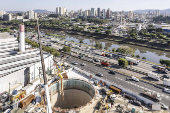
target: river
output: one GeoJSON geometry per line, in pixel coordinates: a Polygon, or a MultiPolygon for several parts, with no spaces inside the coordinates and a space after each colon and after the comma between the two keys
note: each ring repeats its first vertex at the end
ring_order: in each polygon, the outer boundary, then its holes
{"type": "MultiPolygon", "coordinates": [[[[159,50],[143,47],[127,44],[120,44],[116,42],[112,41],[102,40],[104,39],[98,39],[91,37],[82,36],[78,35],[74,35],[65,33],[63,33],[67,35],[66,40],[70,41],[72,40],[78,43],[79,43],[80,39],[81,40],[88,45],[95,45],[96,42],[101,43],[102,43],[103,47],[104,48],[106,44],[109,48],[109,50],[112,50],[112,48],[116,48],[116,49],[120,47],[121,46],[127,46],[132,48],[136,50],[134,54],[136,55],[140,55],[141,59],[142,57],[146,57],[146,60],[152,62],[160,64],[159,61],[160,59],[169,60],[170,60],[170,52],[167,52],[159,50]]],[[[61,33],[54,31],[52,31],[52,33],[61,34],[61,33]]]]}

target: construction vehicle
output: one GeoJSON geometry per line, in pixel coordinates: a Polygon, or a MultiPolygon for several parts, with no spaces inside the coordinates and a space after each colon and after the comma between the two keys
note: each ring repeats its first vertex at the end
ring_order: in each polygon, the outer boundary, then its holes
{"type": "Polygon", "coordinates": [[[111,65],[107,62],[105,62],[101,61],[101,65],[103,65],[109,67],[111,65]]]}
{"type": "Polygon", "coordinates": [[[114,92],[118,94],[122,93],[121,92],[121,89],[118,88],[112,85],[109,87],[113,92],[114,92]]]}
{"type": "Polygon", "coordinates": [[[160,78],[157,74],[152,72],[148,72],[148,77],[152,78],[159,81],[160,79],[160,78]]]}
{"type": "Polygon", "coordinates": [[[161,96],[158,94],[154,92],[150,92],[146,90],[143,90],[143,94],[146,96],[151,97],[149,98],[153,99],[157,101],[161,101],[161,96]]]}

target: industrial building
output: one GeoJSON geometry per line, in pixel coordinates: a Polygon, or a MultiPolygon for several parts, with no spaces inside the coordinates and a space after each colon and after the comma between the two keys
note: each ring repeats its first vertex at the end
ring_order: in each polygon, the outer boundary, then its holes
{"type": "MultiPolygon", "coordinates": [[[[1,34],[0,35],[0,79],[1,88],[0,89],[0,93],[4,92],[5,91],[9,91],[9,88],[12,89],[19,87],[25,86],[38,78],[40,78],[42,77],[41,68],[41,62],[40,53],[39,49],[34,49],[30,48],[30,45],[26,44],[25,43],[25,39],[24,26],[21,25],[20,32],[20,42],[19,44],[16,37],[10,38],[13,36],[11,35],[8,36],[7,33],[1,34]],[[5,40],[4,37],[4,36],[7,36],[5,40]],[[10,40],[10,41],[8,40],[9,38],[10,40]]],[[[51,68],[53,65],[53,55],[52,55],[48,53],[44,52],[44,61],[46,68],[45,66],[46,71],[51,69],[51,68]]]]}

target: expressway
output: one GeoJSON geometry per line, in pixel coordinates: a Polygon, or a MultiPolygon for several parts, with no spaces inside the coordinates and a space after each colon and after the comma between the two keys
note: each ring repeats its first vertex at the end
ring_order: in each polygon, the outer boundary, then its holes
{"type": "Polygon", "coordinates": [[[126,81],[126,76],[116,73],[114,76],[114,74],[110,74],[109,72],[110,71],[106,69],[101,67],[102,66],[96,66],[96,64],[90,63],[77,58],[72,57],[70,58],[66,58],[65,61],[73,65],[73,63],[75,60],[78,64],[74,66],[78,66],[77,67],[87,71],[88,72],[94,74],[92,75],[96,75],[96,73],[101,72],[104,76],[102,78],[114,84],[124,88],[137,94],[143,93],[141,92],[144,90],[152,91],[156,92],[161,95],[162,99],[162,102],[166,104],[167,105],[169,104],[170,100],[170,94],[168,94],[164,92],[162,92],[162,89],[157,88],[152,85],[144,83],[145,82],[138,81],[140,82],[136,82],[132,80],[130,79],[132,78],[127,78],[130,80],[126,81]],[[81,66],[81,64],[83,61],[86,65],[85,66],[81,66]]]}

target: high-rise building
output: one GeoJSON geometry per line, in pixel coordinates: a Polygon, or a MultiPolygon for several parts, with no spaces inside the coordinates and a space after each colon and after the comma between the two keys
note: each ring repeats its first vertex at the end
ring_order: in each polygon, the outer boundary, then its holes
{"type": "Polygon", "coordinates": [[[7,13],[4,11],[0,11],[0,17],[1,17],[5,14],[7,13]]]}
{"type": "Polygon", "coordinates": [[[94,17],[95,15],[95,9],[93,8],[91,8],[91,16],[94,17]]]}
{"type": "Polygon", "coordinates": [[[99,7],[97,10],[97,16],[100,17],[101,16],[101,12],[99,7]]]}
{"type": "Polygon", "coordinates": [[[110,9],[108,7],[107,14],[107,18],[111,17],[110,16],[110,9]]]}
{"type": "Polygon", "coordinates": [[[89,8],[88,12],[88,16],[91,16],[91,12],[89,8]]]}
{"type": "Polygon", "coordinates": [[[82,16],[83,16],[82,9],[80,9],[79,15],[82,16]]]}
{"type": "Polygon", "coordinates": [[[106,13],[104,8],[102,12],[103,13],[102,17],[105,18],[106,17],[106,13]]]}
{"type": "Polygon", "coordinates": [[[85,10],[85,16],[84,14],[85,17],[89,16],[88,10],[85,10]]]}
{"type": "Polygon", "coordinates": [[[134,15],[132,11],[129,11],[128,13],[128,17],[129,19],[133,19],[134,15]]]}
{"type": "Polygon", "coordinates": [[[63,11],[61,10],[63,10],[62,7],[59,7],[59,15],[63,15],[62,14],[63,11]]]}
{"type": "Polygon", "coordinates": [[[28,19],[34,19],[34,12],[35,11],[32,10],[28,11],[28,19]]]}
{"type": "Polygon", "coordinates": [[[63,15],[66,15],[67,10],[65,6],[63,9],[63,15]]]}
{"type": "Polygon", "coordinates": [[[11,21],[12,19],[12,18],[11,14],[4,14],[3,16],[3,20],[7,21],[11,21]]]}
{"type": "Polygon", "coordinates": [[[37,19],[37,13],[34,13],[34,19],[37,19]]]}
{"type": "Polygon", "coordinates": [[[56,14],[59,14],[59,7],[57,7],[56,10],[56,14]]]}
{"type": "MultiPolygon", "coordinates": [[[[67,10],[66,7],[62,8],[62,7],[59,7],[59,11],[58,12],[59,12],[58,14],[60,15],[66,15],[67,10]]],[[[58,10],[58,9],[57,10],[58,10]]]]}
{"type": "Polygon", "coordinates": [[[156,16],[160,16],[160,11],[158,10],[156,10],[156,16]]]}

